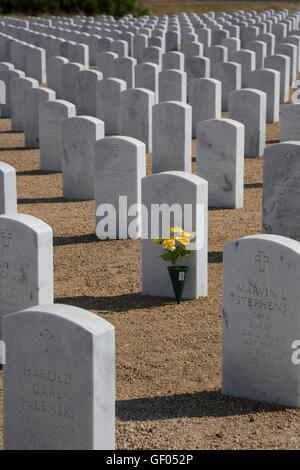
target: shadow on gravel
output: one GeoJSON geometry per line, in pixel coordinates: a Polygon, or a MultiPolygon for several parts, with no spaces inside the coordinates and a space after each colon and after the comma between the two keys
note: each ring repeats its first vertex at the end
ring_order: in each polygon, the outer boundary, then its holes
{"type": "Polygon", "coordinates": [[[247,183],[249,184],[244,184],[244,189],[251,189],[262,188],[262,183],[247,183]]]}
{"type": "Polygon", "coordinates": [[[93,233],[89,234],[75,236],[67,237],[53,237],[53,245],[56,246],[60,246],[76,244],[85,244],[97,242],[102,242],[96,237],[97,236],[93,233]]]}
{"type": "Polygon", "coordinates": [[[270,404],[258,402],[250,400],[232,397],[222,395],[220,390],[212,391],[204,391],[196,393],[144,398],[140,398],[125,400],[120,400],[116,402],[116,416],[122,421],[139,421],[187,418],[215,417],[234,416],[256,413],[282,411],[287,408],[270,404]]]}
{"type": "Polygon", "coordinates": [[[34,149],[29,149],[25,147],[0,147],[0,151],[6,152],[13,151],[19,151],[32,150],[34,149]]]}
{"type": "Polygon", "coordinates": [[[218,252],[217,251],[215,252],[209,252],[208,255],[208,263],[214,264],[215,263],[222,263],[223,261],[223,253],[222,251],[218,252]]]}
{"type": "MultiPolygon", "coordinates": [[[[85,296],[57,298],[55,299],[55,303],[70,304],[88,310],[94,310],[101,314],[114,313],[122,312],[139,309],[143,309],[159,307],[167,305],[176,304],[175,298],[147,296],[140,292],[138,293],[126,294],[114,296],[103,297],[85,296]]],[[[186,302],[182,299],[182,303],[186,302]]]]}
{"type": "Polygon", "coordinates": [[[38,170],[34,170],[18,171],[17,174],[16,172],[17,176],[29,176],[44,175],[48,175],[60,173],[62,172],[53,171],[49,171],[37,169],[38,170]]]}
{"type": "Polygon", "coordinates": [[[18,204],[34,204],[53,203],[67,203],[82,202],[86,202],[86,200],[84,199],[75,199],[59,197],[54,197],[52,198],[30,198],[18,199],[18,204]]]}

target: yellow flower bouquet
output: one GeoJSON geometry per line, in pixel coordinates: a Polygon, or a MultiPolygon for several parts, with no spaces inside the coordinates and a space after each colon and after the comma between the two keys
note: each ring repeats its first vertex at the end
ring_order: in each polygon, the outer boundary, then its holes
{"type": "Polygon", "coordinates": [[[171,227],[170,232],[170,237],[166,239],[162,238],[155,239],[154,242],[156,244],[160,244],[165,251],[161,256],[164,261],[171,262],[173,266],[178,266],[180,267],[182,263],[182,259],[190,254],[190,252],[187,247],[191,240],[195,238],[194,234],[186,231],[179,227],[171,227]]]}

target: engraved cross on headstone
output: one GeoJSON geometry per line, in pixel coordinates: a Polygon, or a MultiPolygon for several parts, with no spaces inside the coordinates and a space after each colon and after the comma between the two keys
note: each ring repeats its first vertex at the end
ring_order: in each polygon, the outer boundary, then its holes
{"type": "Polygon", "coordinates": [[[113,145],[112,147],[113,157],[118,157],[119,155],[119,146],[117,145],[113,145]]]}
{"type": "Polygon", "coordinates": [[[286,158],[286,163],[289,167],[290,166],[293,159],[294,159],[294,154],[293,156],[292,152],[288,151],[284,156],[285,160],[286,158]]]}
{"type": "Polygon", "coordinates": [[[40,332],[40,336],[44,339],[45,343],[45,351],[47,354],[48,350],[48,344],[50,340],[54,338],[54,336],[51,332],[51,331],[46,328],[44,330],[40,332]]]}
{"type": "Polygon", "coordinates": [[[261,272],[265,272],[265,264],[269,263],[269,256],[266,255],[264,251],[259,251],[255,258],[256,262],[259,263],[259,271],[261,272]]]}
{"type": "Polygon", "coordinates": [[[12,240],[12,233],[11,233],[6,230],[2,232],[1,233],[1,239],[4,239],[4,247],[9,247],[9,240],[12,240]]]}

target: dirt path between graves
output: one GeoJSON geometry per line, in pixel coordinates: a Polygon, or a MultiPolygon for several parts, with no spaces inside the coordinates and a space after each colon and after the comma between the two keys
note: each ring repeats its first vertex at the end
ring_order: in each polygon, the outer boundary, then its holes
{"type": "MultiPolygon", "coordinates": [[[[17,178],[19,211],[42,219],[53,228],[54,246],[55,302],[75,305],[92,311],[111,322],[116,329],[116,444],[118,449],[292,449],[299,448],[299,410],[287,409],[243,399],[235,399],[221,395],[221,338],[222,256],[223,244],[239,237],[259,233],[261,228],[262,159],[245,159],[245,202],[243,210],[209,210],[209,296],[195,301],[185,301],[179,306],[168,298],[153,298],[141,295],[141,268],[140,241],[97,241],[94,234],[94,203],[62,200],[62,174],[39,172],[39,150],[25,150],[23,134],[10,132],[10,120],[0,120],[0,160],[10,164],[17,169],[17,178]]],[[[276,143],[279,138],[279,123],[268,125],[267,144],[276,143]]],[[[0,371],[0,447],[2,443],[2,375],[0,371]]],[[[148,173],[151,167],[151,157],[148,155],[148,173]]]]}

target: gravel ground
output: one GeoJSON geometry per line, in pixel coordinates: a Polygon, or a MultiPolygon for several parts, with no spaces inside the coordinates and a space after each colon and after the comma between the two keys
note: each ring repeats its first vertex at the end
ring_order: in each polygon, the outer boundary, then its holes
{"type": "MultiPolygon", "coordinates": [[[[90,310],[111,322],[116,327],[116,447],[122,449],[299,449],[299,410],[283,408],[253,401],[221,396],[221,313],[222,291],[222,252],[224,243],[243,236],[257,233],[261,231],[262,158],[245,160],[245,201],[243,210],[209,210],[209,297],[193,301],[184,301],[178,306],[172,299],[141,296],[141,268],[140,241],[129,240],[99,242],[94,235],[94,203],[62,199],[62,174],[39,171],[39,150],[25,150],[23,134],[10,132],[10,120],[0,120],[0,160],[15,166],[17,173],[19,212],[39,217],[54,229],[54,256],[55,302],[75,305],[90,310]]],[[[279,137],[279,124],[268,125],[267,144],[275,143],[279,137]]],[[[0,447],[2,444],[2,376],[0,371],[0,447]]],[[[148,159],[148,173],[151,166],[151,155],[148,159]]],[[[195,141],[192,148],[195,156],[195,141]]]]}

